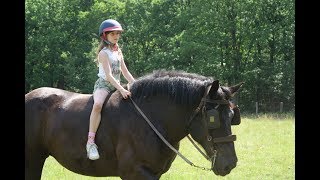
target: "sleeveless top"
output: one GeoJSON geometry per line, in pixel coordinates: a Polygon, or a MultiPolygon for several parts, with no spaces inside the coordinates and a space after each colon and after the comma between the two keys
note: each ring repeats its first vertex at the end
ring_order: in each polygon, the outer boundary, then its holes
{"type": "MultiPolygon", "coordinates": [[[[113,51],[105,47],[100,51],[102,51],[106,53],[108,55],[109,63],[111,67],[112,72],[111,72],[114,78],[119,82],[120,82],[120,77],[121,73],[120,64],[121,63],[120,58],[121,58],[119,52],[117,51],[113,51]]],[[[106,79],[106,75],[102,65],[103,64],[99,62],[98,68],[99,67],[98,77],[103,78],[105,81],[106,79]]]]}

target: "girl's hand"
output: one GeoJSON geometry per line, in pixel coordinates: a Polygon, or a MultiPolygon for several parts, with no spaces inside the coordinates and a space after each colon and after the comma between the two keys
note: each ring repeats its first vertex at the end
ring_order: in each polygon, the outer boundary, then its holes
{"type": "Polygon", "coordinates": [[[124,99],[126,99],[131,96],[131,92],[125,89],[121,89],[123,90],[120,90],[120,92],[124,99]]]}
{"type": "Polygon", "coordinates": [[[127,89],[129,92],[132,84],[132,83],[127,83],[127,89]]]}

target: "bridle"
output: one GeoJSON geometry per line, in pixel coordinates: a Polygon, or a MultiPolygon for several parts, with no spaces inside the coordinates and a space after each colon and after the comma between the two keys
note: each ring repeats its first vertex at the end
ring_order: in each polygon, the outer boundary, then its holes
{"type": "MultiPolygon", "coordinates": [[[[202,110],[202,112],[205,111],[206,107],[206,103],[211,103],[216,104],[218,105],[214,107],[215,111],[221,105],[230,105],[230,102],[227,100],[212,100],[207,98],[208,95],[211,88],[211,85],[206,88],[206,89],[198,107],[194,110],[192,115],[190,117],[187,126],[188,130],[190,126],[192,121],[198,113],[202,110]]],[[[219,137],[213,138],[209,135],[207,138],[208,141],[212,141],[213,143],[214,144],[219,143],[223,143],[236,141],[236,135],[230,135],[222,137],[219,137]]],[[[187,137],[200,153],[208,160],[212,162],[212,166],[211,170],[214,166],[215,160],[217,154],[217,150],[213,148],[212,150],[211,148],[213,155],[210,157],[208,157],[196,144],[189,135],[187,137]]]]}
{"type": "MultiPolygon", "coordinates": [[[[219,106],[220,105],[228,105],[231,103],[227,100],[213,100],[205,98],[207,97],[211,87],[211,85],[207,87],[199,105],[198,106],[193,112],[193,113],[190,117],[187,125],[188,127],[190,126],[192,121],[196,115],[200,112],[201,109],[205,109],[205,103],[213,103],[218,105],[213,109],[217,109],[219,106]]],[[[214,144],[215,143],[220,143],[236,141],[236,135],[229,135],[229,136],[213,138],[213,139],[211,138],[214,144]]]]}

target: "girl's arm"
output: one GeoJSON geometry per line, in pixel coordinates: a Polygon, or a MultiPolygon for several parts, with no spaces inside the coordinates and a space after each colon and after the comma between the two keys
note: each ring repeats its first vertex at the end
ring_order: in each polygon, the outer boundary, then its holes
{"type": "Polygon", "coordinates": [[[128,84],[127,87],[129,91],[131,85],[135,80],[132,75],[127,68],[127,67],[124,61],[123,55],[121,49],[119,49],[121,57],[120,59],[121,61],[121,70],[123,75],[126,79],[128,82],[128,84]]]}
{"type": "Polygon", "coordinates": [[[121,60],[122,61],[121,64],[121,70],[123,74],[123,75],[131,85],[135,80],[127,68],[125,63],[122,57],[121,60]]]}
{"type": "Polygon", "coordinates": [[[130,90],[130,88],[133,82],[135,81],[133,77],[129,71],[128,70],[126,66],[124,60],[123,62],[123,58],[121,64],[121,69],[122,73],[127,80],[128,81],[127,88],[129,92],[130,90]]]}

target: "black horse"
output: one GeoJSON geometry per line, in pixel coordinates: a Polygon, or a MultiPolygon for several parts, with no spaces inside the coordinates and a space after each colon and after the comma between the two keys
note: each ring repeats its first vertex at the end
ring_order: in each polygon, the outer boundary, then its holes
{"type": "Polygon", "coordinates": [[[234,145],[235,136],[231,131],[231,124],[240,124],[240,115],[238,109],[229,102],[230,98],[237,92],[242,83],[229,87],[219,85],[219,81],[209,77],[178,71],[168,71],[160,70],[153,73],[137,79],[131,88],[132,99],[123,99],[119,91],[112,92],[107,98],[102,111],[102,119],[96,135],[96,142],[99,148],[100,159],[93,161],[87,158],[85,146],[87,139],[90,112],[93,104],[92,94],[82,94],[49,87],[44,87],[33,90],[25,95],[25,179],[35,180],[41,178],[42,168],[47,157],[52,156],[63,166],[73,172],[84,175],[100,177],[111,176],[117,176],[127,180],[160,179],[161,175],[168,171],[177,154],[154,132],[158,131],[174,148],[179,149],[179,141],[190,134],[195,141],[201,145],[212,163],[212,169],[215,174],[223,176],[229,174],[232,169],[236,167],[237,161],[234,145]],[[135,102],[155,127],[156,131],[152,129],[140,112],[134,105],[135,102]],[[215,121],[212,128],[209,115],[211,111],[215,111],[215,121]]]}

